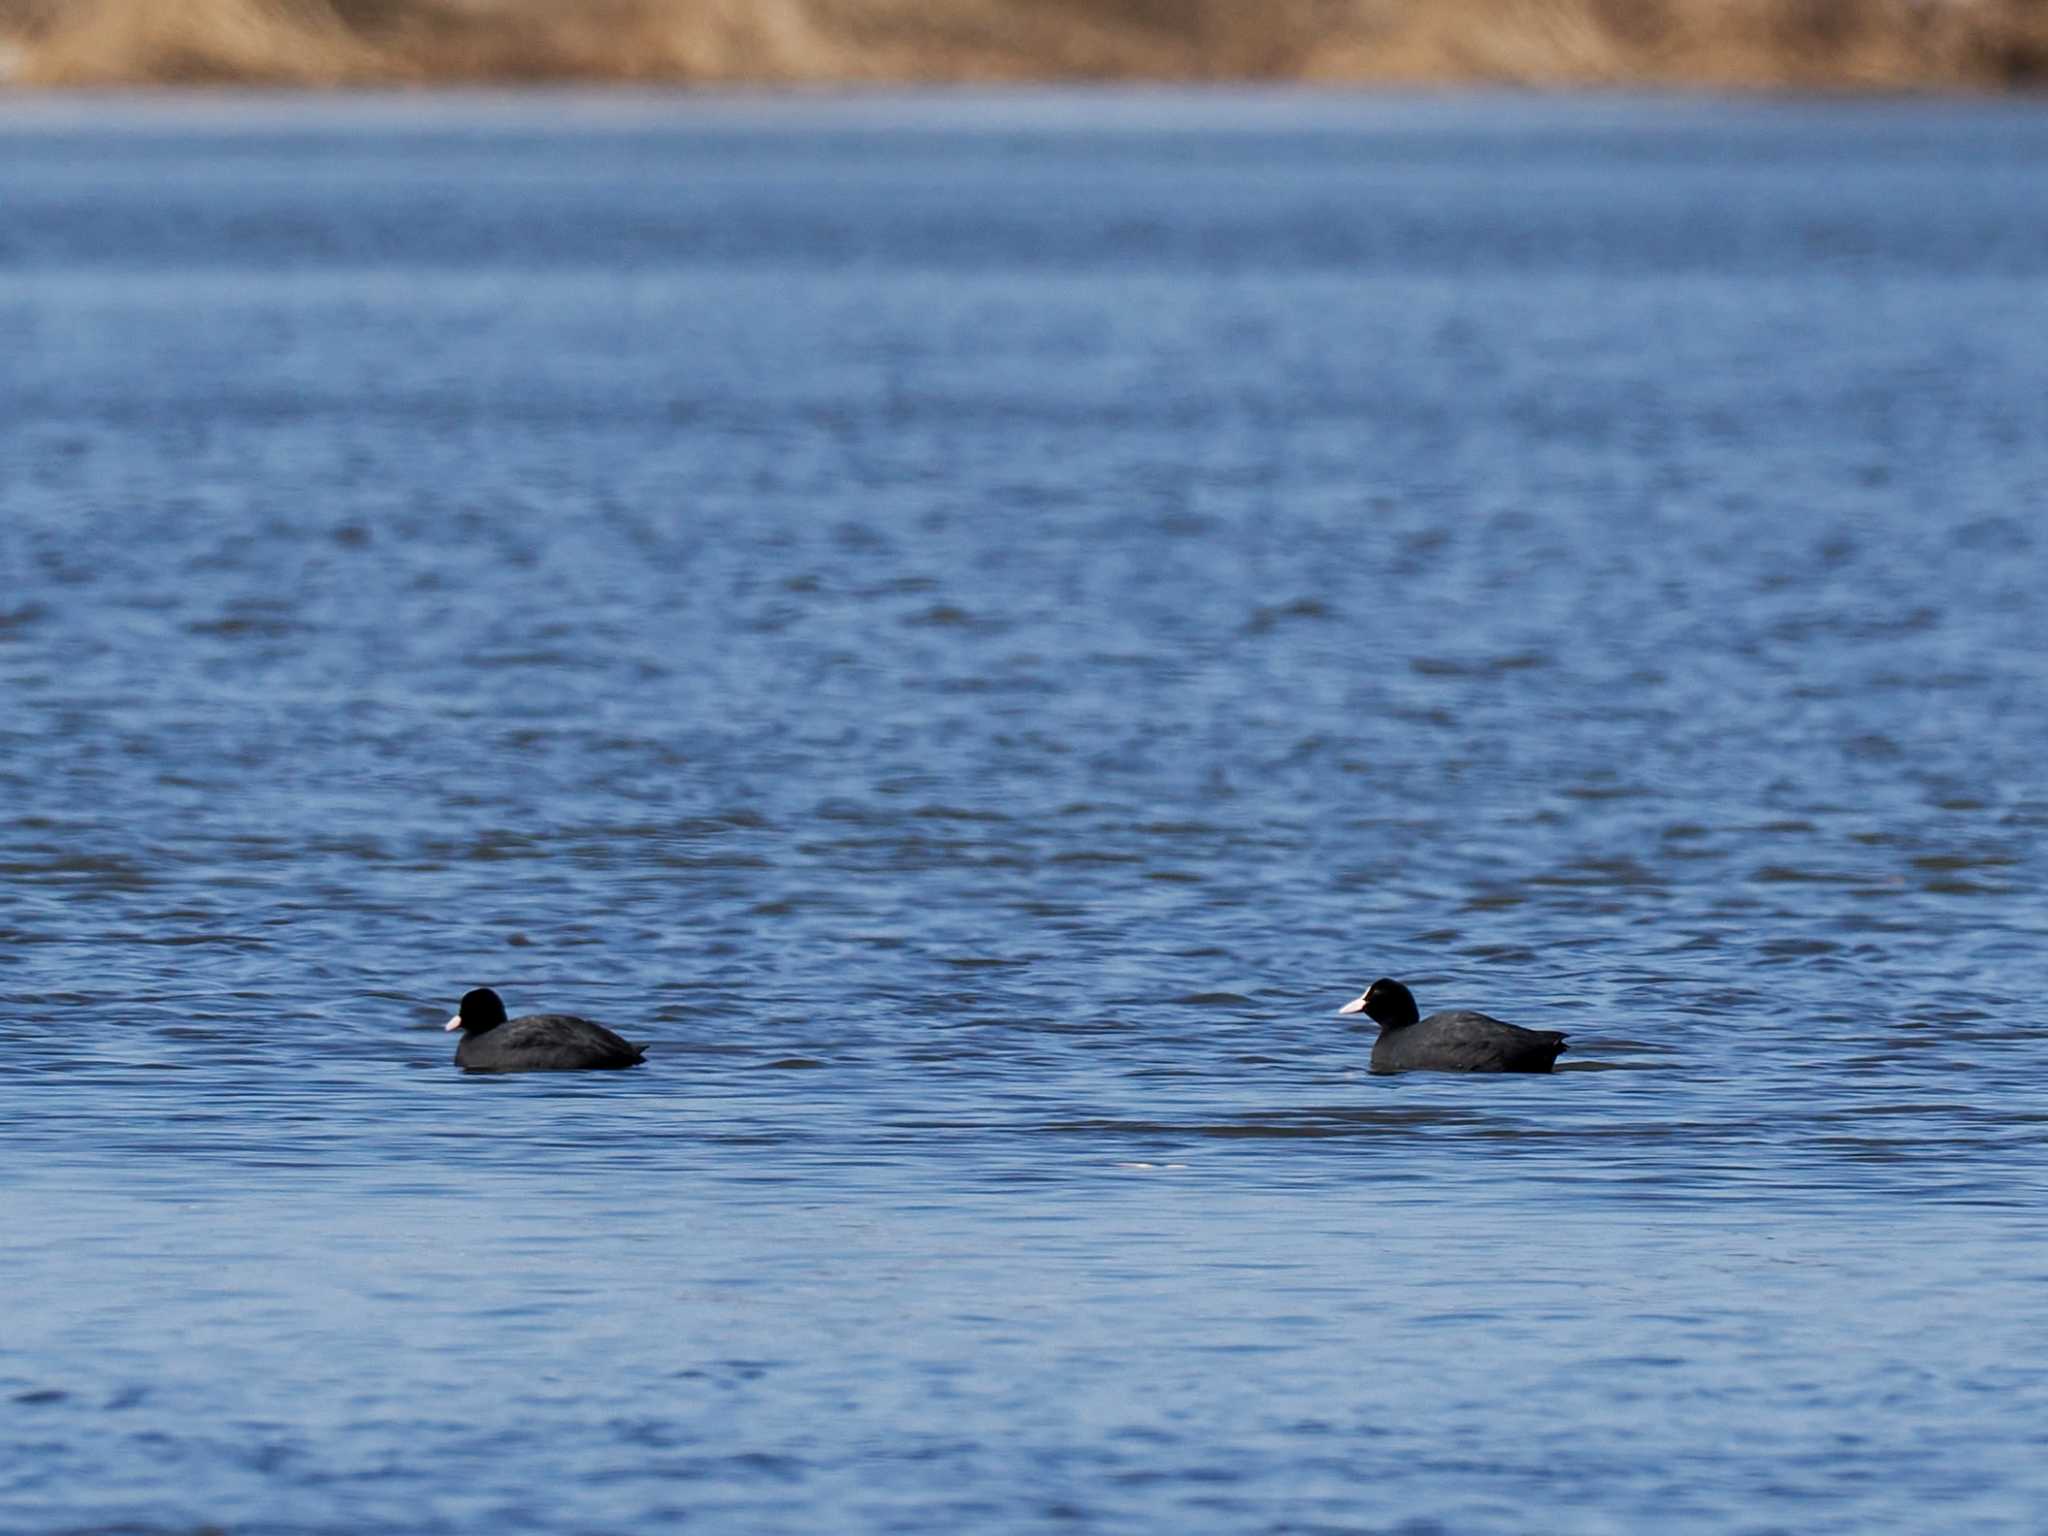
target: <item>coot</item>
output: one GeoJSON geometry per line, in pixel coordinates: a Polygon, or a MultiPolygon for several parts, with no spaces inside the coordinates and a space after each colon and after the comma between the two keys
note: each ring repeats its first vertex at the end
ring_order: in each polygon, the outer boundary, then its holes
{"type": "Polygon", "coordinates": [[[545,1071],[628,1068],[644,1060],[644,1048],[593,1022],[569,1015],[537,1014],[508,1021],[503,1001],[491,988],[477,988],[463,995],[457,1014],[444,1028],[464,1031],[454,1059],[458,1067],[477,1072],[545,1071]]]}
{"type": "Polygon", "coordinates": [[[1338,1010],[1341,1015],[1364,1013],[1381,1027],[1369,1063],[1373,1072],[1426,1071],[1547,1073],[1567,1046],[1565,1033],[1521,1028],[1477,1012],[1462,1010],[1440,1012],[1421,1019],[1410,989],[1396,980],[1381,978],[1358,998],[1338,1010]]]}

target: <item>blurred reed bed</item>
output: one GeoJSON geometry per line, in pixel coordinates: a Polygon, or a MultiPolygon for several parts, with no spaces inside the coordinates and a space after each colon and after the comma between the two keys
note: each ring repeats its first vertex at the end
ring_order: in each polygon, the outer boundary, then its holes
{"type": "Polygon", "coordinates": [[[1123,79],[1174,81],[1289,80],[1335,83],[1991,90],[2037,87],[2048,79],[2048,5],[2038,0],[1264,0],[1255,6],[1239,0],[0,0],[0,71],[18,85],[247,84],[306,86],[561,81],[703,84],[802,84],[1123,79]]]}

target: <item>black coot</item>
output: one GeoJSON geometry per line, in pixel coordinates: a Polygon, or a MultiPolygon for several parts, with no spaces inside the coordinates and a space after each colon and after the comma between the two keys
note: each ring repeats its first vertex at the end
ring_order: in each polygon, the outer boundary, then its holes
{"type": "Polygon", "coordinates": [[[480,1072],[548,1071],[628,1068],[644,1060],[644,1048],[593,1022],[569,1015],[539,1014],[508,1020],[502,999],[490,988],[478,988],[463,995],[457,1014],[444,1028],[464,1031],[454,1062],[466,1070],[480,1072]]]}
{"type": "Polygon", "coordinates": [[[1567,1046],[1565,1033],[1521,1028],[1480,1013],[1463,1010],[1440,1012],[1421,1019],[1410,989],[1396,980],[1381,978],[1362,995],[1339,1010],[1340,1015],[1364,1013],[1381,1027],[1369,1062],[1374,1072],[1426,1071],[1547,1073],[1567,1046]]]}

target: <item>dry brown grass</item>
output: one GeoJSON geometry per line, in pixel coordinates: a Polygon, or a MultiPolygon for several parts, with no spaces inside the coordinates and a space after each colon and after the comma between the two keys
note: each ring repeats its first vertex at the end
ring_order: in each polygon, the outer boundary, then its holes
{"type": "Polygon", "coordinates": [[[0,0],[0,35],[16,39],[19,78],[43,85],[240,82],[309,85],[476,81],[796,83],[1058,79],[1303,79],[1326,82],[1717,85],[1768,87],[1992,89],[2048,83],[2048,0],[0,0]]]}
{"type": "Polygon", "coordinates": [[[1841,89],[1996,89],[2048,83],[2048,6],[2033,0],[1451,0],[1440,4],[1384,8],[1381,26],[1332,35],[1305,73],[1328,80],[1393,77],[1418,81],[1450,79],[1540,85],[1671,85],[1841,89]]]}
{"type": "Polygon", "coordinates": [[[43,26],[29,35],[21,75],[29,83],[80,85],[265,81],[304,84],[337,84],[360,78],[377,67],[376,55],[320,0],[175,0],[159,5],[108,0],[70,0],[48,8],[43,26]]]}

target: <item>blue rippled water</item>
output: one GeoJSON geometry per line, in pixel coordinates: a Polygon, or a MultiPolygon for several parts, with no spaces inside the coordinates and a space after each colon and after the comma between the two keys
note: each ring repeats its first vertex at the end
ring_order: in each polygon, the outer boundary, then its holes
{"type": "Polygon", "coordinates": [[[2048,491],[2048,117],[2038,106],[1491,100],[1111,93],[897,98],[14,99],[0,114],[0,1529],[29,1532],[1238,1532],[2037,1532],[2048,1517],[2048,1014],[2048,689],[2042,516],[2048,491]],[[1551,1078],[1376,1077],[1334,1009],[1377,975],[1573,1039],[1551,1078]],[[478,984],[652,1042],[634,1073],[494,1079],[457,1074],[441,1021],[478,984]]]}

